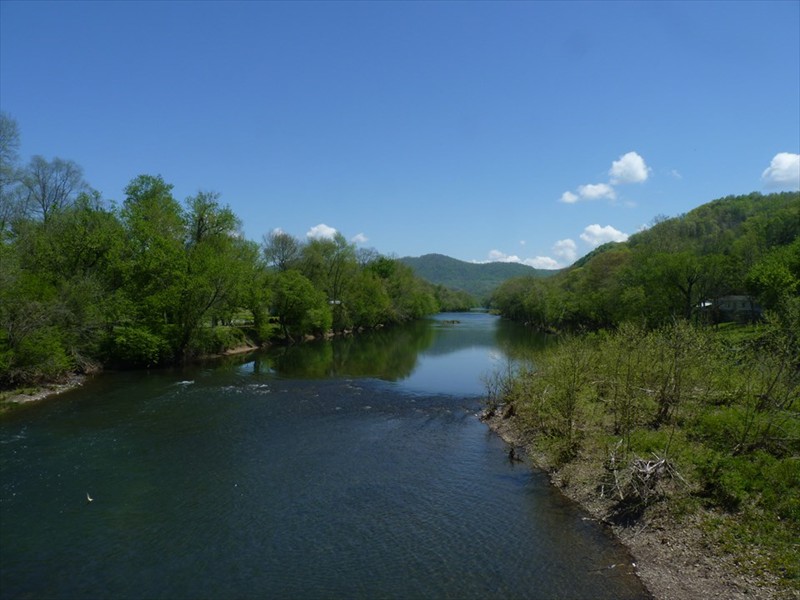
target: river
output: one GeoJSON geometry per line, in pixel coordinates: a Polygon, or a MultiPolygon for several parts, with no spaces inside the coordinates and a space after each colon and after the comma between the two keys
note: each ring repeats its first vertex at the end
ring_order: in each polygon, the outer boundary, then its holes
{"type": "Polygon", "coordinates": [[[0,423],[0,598],[300,598],[617,599],[650,597],[629,568],[631,558],[609,533],[549,485],[546,475],[507,459],[508,449],[477,417],[484,388],[482,377],[540,340],[520,327],[484,313],[447,314],[403,327],[252,354],[184,369],[102,374],[81,388],[9,413],[0,423]]]}

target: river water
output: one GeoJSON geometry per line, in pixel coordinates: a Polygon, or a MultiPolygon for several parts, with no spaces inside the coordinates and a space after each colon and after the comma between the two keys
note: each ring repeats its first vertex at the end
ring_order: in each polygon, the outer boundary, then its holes
{"type": "Polygon", "coordinates": [[[0,422],[0,598],[299,598],[616,599],[649,597],[629,567],[631,559],[605,530],[549,486],[546,476],[520,463],[509,463],[505,444],[477,419],[485,375],[528,346],[542,342],[521,328],[483,313],[442,315],[406,327],[245,356],[181,370],[103,374],[80,389],[15,411],[0,422]]]}

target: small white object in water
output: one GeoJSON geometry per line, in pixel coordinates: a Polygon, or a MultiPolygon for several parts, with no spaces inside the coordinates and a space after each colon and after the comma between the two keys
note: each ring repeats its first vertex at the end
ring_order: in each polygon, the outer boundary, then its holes
{"type": "Polygon", "coordinates": [[[177,383],[177,385],[190,385],[194,383],[194,380],[185,380],[177,383]]]}
{"type": "Polygon", "coordinates": [[[93,499],[88,492],[86,493],[87,503],[89,503],[93,502],[93,499]]]}

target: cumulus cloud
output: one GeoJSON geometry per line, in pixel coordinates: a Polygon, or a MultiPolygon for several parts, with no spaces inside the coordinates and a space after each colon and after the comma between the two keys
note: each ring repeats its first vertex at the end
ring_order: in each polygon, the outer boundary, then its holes
{"type": "Polygon", "coordinates": [[[571,239],[567,238],[556,242],[553,247],[553,253],[564,261],[565,263],[570,264],[574,262],[577,257],[577,244],[571,239]]]}
{"type": "Polygon", "coordinates": [[[359,233],[357,234],[351,238],[351,242],[358,244],[364,244],[368,241],[368,237],[364,234],[363,233],[359,233]]]}
{"type": "Polygon", "coordinates": [[[559,201],[563,203],[572,204],[584,200],[593,200],[605,198],[613,201],[616,197],[616,193],[614,189],[611,185],[604,183],[590,184],[582,185],[577,188],[577,194],[571,191],[565,191],[560,198],[559,201]]]}
{"type": "Polygon", "coordinates": [[[537,256],[536,258],[528,259],[523,263],[538,269],[558,269],[562,266],[554,259],[550,257],[537,256]]]}
{"type": "Polygon", "coordinates": [[[512,262],[519,263],[523,261],[517,256],[515,255],[509,255],[493,248],[488,254],[488,262],[512,262]]]}
{"type": "Polygon", "coordinates": [[[635,152],[628,152],[612,163],[609,173],[610,178],[608,183],[601,183],[580,185],[575,192],[571,191],[565,191],[558,200],[563,203],[572,204],[582,200],[588,200],[607,199],[613,201],[618,197],[614,186],[631,183],[640,183],[647,180],[652,170],[645,162],[642,156],[635,152]]]}
{"type": "Polygon", "coordinates": [[[651,169],[645,163],[644,159],[637,152],[628,152],[612,163],[611,169],[609,171],[610,180],[611,184],[639,183],[647,180],[651,169]]]}
{"type": "Polygon", "coordinates": [[[622,242],[628,240],[628,235],[620,231],[609,225],[605,226],[601,226],[598,224],[593,224],[586,227],[583,233],[580,234],[580,238],[592,246],[595,247],[605,243],[613,241],[618,242],[622,242]]]}
{"type": "Polygon", "coordinates": [[[560,199],[561,202],[571,204],[576,202],[580,199],[577,195],[569,191],[565,191],[562,195],[560,199]]]}
{"type": "Polygon", "coordinates": [[[509,255],[501,251],[495,249],[488,252],[488,260],[483,262],[498,262],[517,263],[541,269],[556,269],[560,268],[559,262],[549,257],[543,257],[539,256],[532,258],[522,259],[516,255],[509,255]]]}
{"type": "Polygon", "coordinates": [[[310,239],[315,239],[319,240],[326,239],[333,239],[338,231],[334,228],[330,227],[325,224],[318,224],[310,229],[305,235],[310,239]]]}
{"type": "Polygon", "coordinates": [[[762,172],[762,180],[770,187],[776,187],[794,189],[800,189],[800,154],[782,152],[777,154],[773,157],[769,167],[762,172]]]}
{"type": "Polygon", "coordinates": [[[600,183],[596,184],[589,184],[578,186],[578,193],[582,199],[591,200],[606,198],[612,200],[616,198],[616,193],[613,187],[605,183],[600,183]]]}
{"type": "Polygon", "coordinates": [[[488,260],[482,262],[496,262],[519,263],[539,269],[559,269],[572,263],[575,259],[577,255],[577,248],[574,241],[570,239],[565,239],[557,242],[553,247],[553,253],[564,260],[558,260],[548,256],[539,256],[523,259],[516,255],[510,255],[495,249],[491,250],[488,254],[488,260]]]}

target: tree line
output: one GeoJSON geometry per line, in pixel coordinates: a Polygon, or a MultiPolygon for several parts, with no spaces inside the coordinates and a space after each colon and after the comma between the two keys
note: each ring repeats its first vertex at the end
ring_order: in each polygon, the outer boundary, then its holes
{"type": "Polygon", "coordinates": [[[88,370],[104,365],[141,367],[176,363],[246,343],[259,344],[404,322],[439,311],[471,308],[472,300],[466,295],[424,282],[399,261],[368,249],[358,249],[338,233],[331,239],[300,240],[278,231],[265,235],[261,243],[244,239],[241,221],[216,193],[202,191],[180,203],[173,195],[173,187],[159,175],[138,175],[127,185],[120,205],[107,201],[84,180],[82,170],[74,161],[33,156],[27,165],[19,165],[19,131],[13,118],[0,116],[0,388],[52,380],[76,370],[88,370]]]}
{"type": "Polygon", "coordinates": [[[654,328],[678,318],[694,321],[720,321],[719,309],[724,298],[733,295],[749,296],[755,304],[750,312],[753,317],[761,310],[777,310],[789,299],[800,294],[800,192],[788,192],[766,195],[756,193],[719,199],[675,218],[657,217],[650,228],[634,235],[626,242],[605,244],[566,270],[546,279],[527,277],[507,281],[495,291],[490,304],[502,315],[547,330],[594,330],[612,327],[629,320],[654,328]]]}

